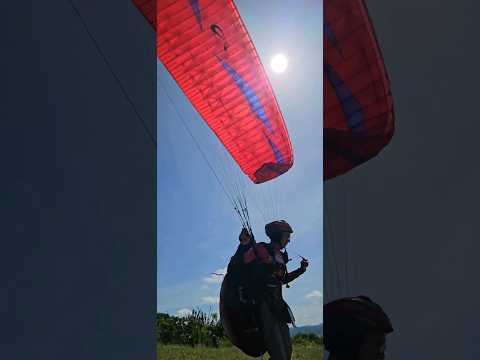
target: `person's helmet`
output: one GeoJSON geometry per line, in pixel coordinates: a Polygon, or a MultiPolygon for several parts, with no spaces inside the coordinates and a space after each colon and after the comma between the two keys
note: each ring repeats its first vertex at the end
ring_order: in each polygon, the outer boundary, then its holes
{"type": "Polygon", "coordinates": [[[329,351],[351,349],[356,349],[360,347],[362,343],[364,335],[369,331],[380,331],[386,334],[393,332],[393,328],[390,320],[381,307],[366,296],[358,296],[339,299],[324,305],[324,335],[325,349],[329,351]]]}
{"type": "Polygon", "coordinates": [[[278,220],[272,222],[265,225],[265,231],[267,236],[271,239],[277,238],[280,234],[285,232],[288,233],[293,233],[293,230],[289,224],[284,220],[278,220]]]}

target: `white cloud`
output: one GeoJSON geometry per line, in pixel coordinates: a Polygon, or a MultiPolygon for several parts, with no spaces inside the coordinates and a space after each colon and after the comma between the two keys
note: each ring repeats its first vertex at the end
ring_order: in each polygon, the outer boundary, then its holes
{"type": "Polygon", "coordinates": [[[205,283],[210,284],[221,284],[221,283],[223,280],[223,278],[227,271],[227,267],[223,267],[225,268],[218,269],[212,273],[207,277],[204,277],[203,280],[205,283]]]}
{"type": "Polygon", "coordinates": [[[318,290],[315,290],[309,293],[305,296],[307,299],[311,299],[317,301],[321,301],[323,297],[322,293],[318,290]]]}
{"type": "Polygon", "coordinates": [[[207,297],[202,297],[202,299],[201,299],[203,304],[218,304],[219,302],[219,297],[209,296],[205,296],[207,297]]]}
{"type": "Polygon", "coordinates": [[[176,316],[183,317],[187,316],[192,314],[192,310],[191,309],[183,308],[181,309],[176,312],[176,316]]]}
{"type": "Polygon", "coordinates": [[[304,304],[306,305],[298,306],[293,312],[296,319],[297,326],[313,325],[317,325],[323,323],[323,306],[320,304],[312,304],[308,305],[304,304]]]}

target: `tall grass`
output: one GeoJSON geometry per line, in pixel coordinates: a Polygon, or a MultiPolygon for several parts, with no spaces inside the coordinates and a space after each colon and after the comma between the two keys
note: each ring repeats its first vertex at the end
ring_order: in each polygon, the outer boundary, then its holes
{"type": "Polygon", "coordinates": [[[185,316],[179,317],[161,313],[157,315],[156,321],[157,335],[157,341],[162,344],[187,345],[191,346],[200,345],[211,347],[217,347],[226,340],[223,333],[223,329],[217,313],[207,314],[199,310],[195,310],[190,314],[185,316]]]}
{"type": "MultiPolygon", "coordinates": [[[[198,346],[210,348],[214,347],[216,348],[221,347],[232,346],[224,334],[222,325],[217,313],[206,313],[200,310],[194,310],[191,314],[179,317],[166,314],[159,313],[156,318],[157,340],[160,345],[176,345],[193,347],[198,346]]],[[[322,338],[314,334],[297,334],[291,339],[294,345],[320,348],[322,344],[322,338]]]]}

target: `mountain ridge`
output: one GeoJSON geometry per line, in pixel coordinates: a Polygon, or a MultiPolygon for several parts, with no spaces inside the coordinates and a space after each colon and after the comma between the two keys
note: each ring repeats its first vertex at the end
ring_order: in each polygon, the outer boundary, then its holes
{"type": "Polygon", "coordinates": [[[304,326],[292,327],[288,330],[290,330],[290,336],[294,336],[298,334],[304,334],[313,333],[321,337],[323,336],[323,324],[320,324],[316,325],[308,325],[304,326]]]}

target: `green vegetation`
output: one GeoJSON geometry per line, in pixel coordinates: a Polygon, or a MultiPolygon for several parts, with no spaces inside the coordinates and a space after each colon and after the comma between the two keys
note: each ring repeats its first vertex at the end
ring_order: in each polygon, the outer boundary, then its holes
{"type": "MultiPolygon", "coordinates": [[[[192,347],[176,345],[167,345],[157,344],[157,360],[249,360],[253,359],[245,355],[238,349],[232,346],[223,346],[219,348],[212,348],[201,346],[192,347]]],[[[316,345],[295,345],[294,343],[292,360],[323,360],[323,352],[322,347],[316,345]]],[[[268,359],[268,355],[264,355],[263,359],[268,359]]]]}
{"type": "Polygon", "coordinates": [[[312,333],[304,334],[306,333],[300,333],[302,334],[298,334],[293,337],[292,338],[292,343],[298,345],[311,345],[322,346],[323,344],[323,339],[317,335],[312,333]]]}
{"type": "Polygon", "coordinates": [[[199,310],[194,310],[190,315],[182,317],[171,316],[166,314],[157,314],[156,324],[157,334],[157,342],[164,344],[175,345],[186,345],[191,346],[200,345],[210,347],[218,347],[222,341],[225,341],[222,326],[217,314],[206,314],[199,310]]]}
{"type": "MultiPolygon", "coordinates": [[[[157,360],[203,360],[207,359],[216,360],[243,360],[252,359],[244,354],[230,343],[223,333],[223,329],[219,320],[217,314],[206,314],[199,310],[194,310],[192,314],[184,317],[178,317],[165,314],[157,314],[156,322],[157,334],[157,360]]],[[[293,360],[322,360],[322,339],[318,336],[314,334],[297,334],[292,338],[293,348],[293,360]]],[[[264,356],[265,360],[269,356],[264,356]]]]}

